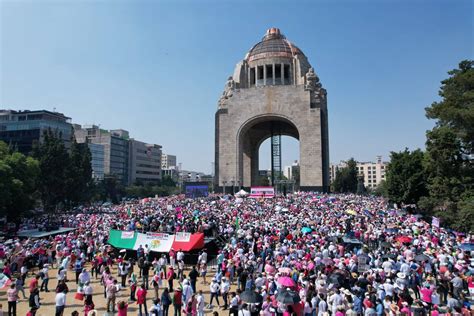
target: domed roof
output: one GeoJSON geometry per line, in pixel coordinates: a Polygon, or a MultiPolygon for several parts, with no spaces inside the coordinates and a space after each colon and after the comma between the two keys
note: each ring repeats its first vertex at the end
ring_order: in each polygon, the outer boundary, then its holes
{"type": "Polygon", "coordinates": [[[261,42],[260,42],[253,46],[247,54],[245,59],[248,61],[251,61],[264,58],[275,57],[287,57],[291,58],[296,55],[300,54],[304,55],[300,49],[287,40],[285,36],[281,34],[279,28],[271,28],[267,30],[267,31],[261,42]]]}

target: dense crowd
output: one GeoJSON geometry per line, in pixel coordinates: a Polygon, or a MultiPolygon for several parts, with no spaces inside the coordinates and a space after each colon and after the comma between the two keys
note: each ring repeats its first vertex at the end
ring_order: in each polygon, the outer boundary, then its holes
{"type": "MultiPolygon", "coordinates": [[[[31,316],[41,308],[40,293],[52,289],[56,291],[56,315],[62,315],[68,290],[68,281],[78,283],[78,290],[73,296],[84,301],[84,315],[97,315],[90,283],[93,278],[100,279],[108,311],[118,311],[118,315],[126,315],[127,306],[133,302],[138,303],[140,315],[168,315],[170,306],[174,306],[174,315],[201,315],[214,308],[214,303],[235,316],[314,315],[474,315],[471,304],[474,294],[474,258],[472,254],[473,236],[447,230],[401,210],[391,210],[382,198],[352,195],[325,195],[313,193],[298,193],[292,195],[263,199],[215,196],[201,199],[187,199],[181,196],[145,200],[113,206],[82,208],[78,214],[64,214],[55,218],[61,226],[78,228],[72,232],[41,239],[10,239],[0,246],[0,268],[11,281],[7,294],[10,315],[14,315],[19,294],[28,298],[31,316]],[[218,249],[203,250],[190,269],[185,269],[184,258],[187,254],[175,248],[166,254],[153,253],[145,244],[132,254],[114,249],[107,245],[109,229],[146,232],[201,232],[218,237],[223,241],[218,249]],[[51,267],[58,267],[57,284],[49,284],[51,267]],[[130,291],[128,301],[116,301],[118,291],[130,291]],[[209,294],[201,292],[197,286],[198,281],[209,289],[209,294]],[[28,283],[27,274],[34,270],[35,274],[28,283]]],[[[30,228],[44,225],[46,219],[39,217],[24,222],[22,226],[30,228]]]]}

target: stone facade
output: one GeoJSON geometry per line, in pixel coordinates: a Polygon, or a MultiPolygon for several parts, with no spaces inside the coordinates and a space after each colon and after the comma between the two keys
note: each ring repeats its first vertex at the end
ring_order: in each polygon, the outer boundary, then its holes
{"type": "Polygon", "coordinates": [[[291,136],[300,141],[300,189],[305,190],[329,191],[329,170],[328,129],[326,93],[313,69],[302,52],[275,29],[269,29],[262,41],[254,46],[242,62],[238,62],[233,76],[228,79],[223,93],[219,101],[215,119],[216,124],[215,153],[215,187],[220,188],[226,183],[233,181],[247,188],[256,184],[258,177],[258,155],[260,144],[274,133],[291,136]]]}

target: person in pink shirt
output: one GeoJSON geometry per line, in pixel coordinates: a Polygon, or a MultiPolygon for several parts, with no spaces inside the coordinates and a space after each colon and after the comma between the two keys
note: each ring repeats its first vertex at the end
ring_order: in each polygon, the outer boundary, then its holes
{"type": "Polygon", "coordinates": [[[127,316],[128,306],[128,304],[124,301],[122,300],[117,304],[118,312],[117,316],[127,316]]]}
{"type": "Polygon", "coordinates": [[[146,298],[147,292],[145,286],[145,284],[142,284],[139,289],[138,289],[136,294],[137,298],[137,303],[139,306],[139,312],[140,316],[145,315],[147,315],[148,314],[146,302],[146,298]],[[142,305],[144,308],[144,314],[142,312],[142,305]]]}
{"type": "Polygon", "coordinates": [[[402,302],[402,309],[399,311],[403,314],[407,316],[411,316],[412,314],[411,310],[407,302],[403,301],[405,302],[402,302]]]}
{"type": "Polygon", "coordinates": [[[431,297],[433,292],[433,291],[431,288],[430,289],[428,284],[423,287],[424,288],[419,287],[421,295],[423,301],[428,304],[431,305],[432,301],[431,297]]]}

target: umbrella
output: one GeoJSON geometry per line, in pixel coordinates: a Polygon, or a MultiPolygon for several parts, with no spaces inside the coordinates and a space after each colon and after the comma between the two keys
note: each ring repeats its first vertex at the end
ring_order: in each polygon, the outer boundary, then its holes
{"type": "Polygon", "coordinates": [[[396,242],[397,241],[401,243],[410,243],[412,240],[412,238],[408,236],[400,236],[396,238],[396,242]]]}
{"type": "Polygon", "coordinates": [[[464,251],[474,251],[474,243],[465,243],[461,244],[459,248],[464,251]]]}
{"type": "Polygon", "coordinates": [[[272,266],[268,264],[266,264],[265,267],[265,272],[269,274],[274,274],[276,271],[275,267],[272,266]]]}
{"type": "Polygon", "coordinates": [[[278,302],[282,303],[286,305],[290,305],[298,303],[301,299],[298,293],[294,291],[288,290],[283,290],[278,293],[276,298],[278,302]]]}
{"type": "Polygon", "coordinates": [[[290,268],[286,267],[282,267],[277,270],[281,273],[290,274],[292,270],[290,268]]]}
{"type": "Polygon", "coordinates": [[[429,260],[430,259],[427,255],[423,254],[418,254],[420,255],[415,256],[415,260],[419,262],[424,262],[429,260]]]}
{"type": "Polygon", "coordinates": [[[250,290],[245,290],[247,291],[242,292],[240,296],[240,299],[245,302],[248,303],[258,303],[262,301],[262,296],[254,291],[250,290]]]}
{"type": "Polygon", "coordinates": [[[301,230],[302,233],[311,233],[312,231],[312,229],[308,227],[303,227],[301,230]]]}
{"type": "Polygon", "coordinates": [[[323,258],[321,262],[325,265],[333,265],[334,263],[332,259],[328,258],[323,258]]]}
{"type": "Polygon", "coordinates": [[[350,215],[357,215],[357,212],[351,209],[349,210],[347,210],[346,213],[350,215]]]}
{"type": "Polygon", "coordinates": [[[283,286],[287,287],[291,287],[295,286],[295,283],[292,278],[288,277],[281,277],[278,279],[278,283],[283,286]]]}

